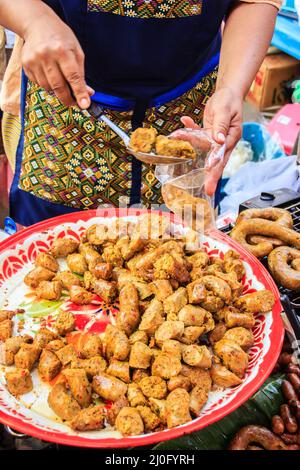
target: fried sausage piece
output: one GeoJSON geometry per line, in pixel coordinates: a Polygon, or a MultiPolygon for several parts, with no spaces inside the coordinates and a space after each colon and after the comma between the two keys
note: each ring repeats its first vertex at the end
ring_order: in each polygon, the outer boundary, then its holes
{"type": "Polygon", "coordinates": [[[65,384],[61,383],[56,383],[52,388],[48,396],[48,403],[50,407],[54,412],[57,415],[63,420],[70,421],[79,413],[81,409],[78,403],[71,395],[66,388],[65,384]]]}
{"type": "Polygon", "coordinates": [[[73,345],[71,344],[69,344],[64,347],[56,351],[56,354],[58,357],[63,366],[65,366],[74,361],[78,358],[77,357],[76,351],[73,345]]]}
{"type": "Polygon", "coordinates": [[[287,446],[286,446],[281,438],[277,436],[268,429],[264,427],[255,425],[249,425],[244,427],[235,435],[228,448],[230,450],[246,450],[247,448],[252,442],[260,445],[266,450],[287,450],[287,446]]]}
{"type": "Polygon", "coordinates": [[[273,292],[266,290],[262,290],[253,293],[247,294],[241,297],[235,301],[235,306],[240,309],[248,312],[255,313],[259,312],[264,313],[271,311],[275,303],[275,297],[273,292]]]}
{"type": "Polygon", "coordinates": [[[163,303],[164,311],[169,315],[177,315],[178,313],[188,302],[186,289],[182,287],[178,289],[173,293],[169,296],[164,299],[163,303]]]}
{"type": "Polygon", "coordinates": [[[153,128],[137,128],[131,135],[130,144],[130,148],[131,146],[132,150],[140,152],[149,153],[152,151],[152,147],[154,146],[157,134],[157,130],[153,128]]]}
{"type": "Polygon", "coordinates": [[[139,405],[147,405],[147,400],[138,384],[134,383],[130,383],[128,386],[127,395],[128,400],[130,404],[130,406],[135,407],[139,405]]]}
{"type": "Polygon", "coordinates": [[[165,397],[167,393],[167,388],[166,383],[162,378],[155,376],[149,376],[151,377],[146,377],[142,379],[139,383],[139,385],[144,395],[149,398],[151,397],[154,398],[161,399],[165,398],[165,397]]]}
{"type": "Polygon", "coordinates": [[[46,347],[49,342],[55,340],[58,336],[53,332],[46,328],[40,328],[36,333],[33,341],[33,345],[37,347],[42,349],[46,347]]]}
{"type": "Polygon", "coordinates": [[[68,387],[71,391],[72,395],[82,408],[87,408],[91,404],[92,398],[92,390],[88,380],[87,375],[84,369],[69,368],[62,371],[63,374],[66,379],[68,387]]]}
{"type": "Polygon", "coordinates": [[[166,404],[166,400],[160,400],[153,398],[150,397],[149,400],[149,404],[151,409],[159,418],[162,424],[166,425],[167,423],[166,404]]]}
{"type": "Polygon", "coordinates": [[[91,406],[87,408],[82,410],[72,419],[70,423],[70,427],[74,430],[82,432],[86,431],[97,430],[103,429],[105,427],[104,423],[105,415],[105,411],[103,405],[97,405],[95,406],[91,406]]]}
{"type": "Polygon", "coordinates": [[[207,331],[205,326],[189,326],[184,329],[184,332],[180,340],[183,343],[189,345],[197,342],[202,335],[207,331]]]}
{"type": "Polygon", "coordinates": [[[167,424],[168,428],[172,428],[186,423],[192,420],[189,410],[190,402],[190,397],[188,393],[185,389],[181,388],[177,388],[169,394],[166,400],[166,408],[167,424]]]}
{"type": "Polygon", "coordinates": [[[42,267],[36,267],[27,274],[24,278],[24,283],[28,286],[32,288],[37,288],[39,284],[43,281],[50,281],[55,277],[55,273],[53,271],[46,269],[42,267]]]}
{"type": "Polygon", "coordinates": [[[165,341],[169,339],[180,339],[183,334],[184,330],[184,325],[183,321],[166,321],[159,326],[155,333],[155,340],[158,345],[160,345],[165,341]]]}
{"type": "Polygon", "coordinates": [[[220,314],[224,316],[225,324],[227,328],[242,327],[250,329],[255,325],[255,319],[252,313],[248,312],[242,312],[238,310],[234,307],[228,307],[223,309],[220,313],[220,314]]]}
{"type": "Polygon", "coordinates": [[[239,281],[241,281],[244,276],[246,272],[245,267],[242,260],[240,259],[240,255],[236,252],[234,250],[230,250],[224,254],[224,270],[227,274],[228,273],[234,272],[236,274],[238,282],[239,281]]]}
{"type": "Polygon", "coordinates": [[[83,275],[86,270],[87,272],[88,267],[87,263],[83,255],[79,253],[74,253],[67,256],[67,264],[69,269],[74,273],[81,275],[83,275]]]}
{"type": "Polygon", "coordinates": [[[219,364],[214,364],[210,370],[213,383],[218,386],[226,388],[231,387],[233,387],[241,384],[242,380],[236,375],[225,367],[219,364]]]}
{"type": "Polygon", "coordinates": [[[70,290],[72,286],[81,286],[81,281],[79,277],[69,271],[61,271],[63,272],[58,272],[53,280],[60,281],[64,289],[70,290]]]}
{"type": "Polygon", "coordinates": [[[193,387],[198,386],[198,385],[205,389],[205,390],[209,391],[211,388],[212,383],[210,373],[208,370],[206,370],[196,367],[192,367],[187,365],[183,365],[181,371],[181,375],[188,377],[193,387]]]}
{"type": "Polygon", "coordinates": [[[145,377],[150,376],[150,374],[149,370],[143,369],[134,369],[132,375],[132,382],[137,383],[138,383],[145,377]]]}
{"type": "Polygon", "coordinates": [[[214,296],[221,298],[226,304],[230,304],[232,297],[232,292],[230,287],[228,283],[222,279],[216,276],[210,275],[205,275],[207,276],[203,276],[202,281],[206,289],[212,292],[214,296]]]}
{"type": "Polygon", "coordinates": [[[207,253],[204,251],[197,251],[196,253],[188,257],[189,262],[192,264],[193,268],[204,268],[208,265],[209,261],[209,257],[207,253]]]}
{"type": "Polygon", "coordinates": [[[85,370],[88,377],[90,378],[103,372],[106,370],[107,364],[105,360],[100,356],[94,356],[94,357],[87,359],[76,359],[72,360],[71,364],[71,368],[81,368],[85,370]]]}
{"type": "Polygon", "coordinates": [[[264,219],[276,222],[281,225],[291,228],[293,227],[293,219],[289,211],[280,208],[269,207],[265,208],[258,208],[248,209],[241,212],[236,221],[236,225],[246,220],[250,220],[254,218],[264,219]]]}
{"type": "Polygon", "coordinates": [[[90,305],[93,299],[93,294],[82,287],[77,285],[74,285],[70,287],[69,295],[70,293],[70,300],[74,303],[78,305],[90,305]]]}
{"type": "Polygon", "coordinates": [[[96,260],[89,263],[89,270],[97,279],[101,279],[108,280],[111,278],[113,271],[113,267],[112,263],[107,263],[97,260],[96,260]]]}
{"type": "Polygon", "coordinates": [[[49,350],[45,349],[44,349],[41,354],[38,367],[39,373],[42,379],[46,381],[50,381],[56,377],[60,371],[62,366],[61,363],[55,353],[49,350]]]}
{"type": "Polygon", "coordinates": [[[148,336],[146,332],[139,330],[136,331],[130,335],[129,340],[130,345],[132,345],[137,342],[142,342],[140,343],[148,344],[148,336]]]}
{"type": "Polygon", "coordinates": [[[101,373],[93,378],[92,386],[94,391],[100,396],[105,399],[113,402],[117,400],[121,397],[125,395],[127,391],[127,385],[120,380],[105,373],[101,373]]]}
{"type": "Polygon", "coordinates": [[[143,315],[138,329],[150,335],[153,335],[161,324],[162,324],[164,320],[163,318],[164,312],[162,303],[155,298],[150,302],[150,303],[143,315]]]}
{"type": "Polygon", "coordinates": [[[140,318],[139,305],[139,301],[138,292],[136,288],[133,283],[127,283],[121,290],[119,296],[119,313],[117,319],[117,326],[125,332],[128,336],[133,333],[137,326],[139,322],[140,318]]]}
{"type": "Polygon", "coordinates": [[[189,378],[179,374],[175,377],[172,377],[168,382],[168,389],[170,392],[176,389],[177,388],[182,388],[188,391],[189,392],[192,386],[189,378]]]}
{"type": "Polygon", "coordinates": [[[163,353],[158,354],[155,359],[152,365],[152,376],[158,376],[164,379],[169,379],[176,376],[180,373],[181,369],[181,362],[179,356],[174,356],[170,354],[161,352],[163,353]]]}
{"type": "Polygon", "coordinates": [[[102,342],[99,335],[95,333],[84,333],[80,335],[78,342],[78,351],[81,357],[88,359],[98,355],[102,355],[102,342]]]}
{"type": "Polygon", "coordinates": [[[54,340],[49,342],[45,347],[46,350],[49,350],[55,352],[61,349],[65,346],[65,341],[61,339],[56,339],[54,340]]]}
{"type": "Polygon", "coordinates": [[[129,363],[112,359],[107,369],[107,374],[111,375],[118,378],[122,380],[123,382],[128,383],[130,382],[130,374],[129,363]]]}
{"type": "Polygon", "coordinates": [[[16,354],[19,350],[22,344],[30,341],[30,337],[28,336],[14,336],[12,337],[7,339],[4,343],[0,344],[0,363],[6,365],[6,366],[10,366],[14,364],[14,359],[16,354]]]}
{"type": "Polygon", "coordinates": [[[182,346],[179,341],[173,340],[169,339],[171,340],[167,340],[162,343],[162,352],[169,354],[180,359],[181,361],[182,346]]]}
{"type": "Polygon", "coordinates": [[[208,399],[208,391],[204,388],[201,387],[201,385],[198,385],[194,387],[190,393],[190,412],[197,416],[199,415],[201,410],[206,403],[208,399]]]}
{"type": "Polygon", "coordinates": [[[51,271],[55,273],[59,270],[59,265],[57,261],[52,255],[48,253],[42,252],[43,253],[39,253],[35,261],[35,266],[36,266],[42,267],[51,271]]]}
{"type": "Polygon", "coordinates": [[[13,395],[17,397],[21,395],[25,394],[29,392],[33,389],[33,385],[30,373],[28,369],[18,368],[6,371],[5,375],[6,385],[9,392],[13,395]]]}
{"type": "Polygon", "coordinates": [[[213,344],[217,342],[222,339],[227,330],[225,323],[221,322],[217,323],[216,322],[215,328],[210,332],[208,336],[209,340],[210,343],[213,344]]]}
{"type": "Polygon", "coordinates": [[[128,407],[124,407],[120,412],[117,417],[115,422],[115,426],[118,431],[124,436],[129,436],[134,435],[134,436],[142,434],[144,431],[144,425],[140,413],[134,408],[128,407]]]}
{"type": "Polygon", "coordinates": [[[187,285],[187,288],[188,300],[190,304],[199,304],[204,301],[206,300],[207,295],[207,291],[201,278],[187,285]]]}
{"type": "Polygon", "coordinates": [[[64,336],[68,333],[72,332],[75,328],[75,320],[74,315],[70,312],[64,311],[60,311],[56,319],[55,325],[54,325],[57,331],[60,336],[64,336]]]}
{"type": "Polygon", "coordinates": [[[135,342],[132,346],[130,353],[129,362],[130,367],[135,368],[143,369],[147,369],[150,365],[152,357],[152,351],[146,344],[139,342],[135,342]]]}
{"type": "Polygon", "coordinates": [[[129,341],[125,333],[121,331],[116,327],[110,324],[106,326],[105,334],[106,356],[109,359],[113,358],[121,361],[126,360],[129,354],[130,350],[130,346],[129,341]]]}
{"type": "Polygon", "coordinates": [[[241,327],[236,327],[238,328],[232,328],[230,329],[224,334],[223,338],[226,339],[231,340],[237,343],[240,347],[246,351],[253,346],[254,342],[254,336],[251,330],[241,327]]]}
{"type": "Polygon", "coordinates": [[[154,279],[174,279],[181,283],[186,283],[190,281],[190,275],[184,263],[180,257],[175,256],[175,254],[169,254],[167,253],[160,256],[154,263],[154,279]]]}
{"type": "Polygon", "coordinates": [[[207,311],[201,307],[195,306],[188,304],[179,311],[178,315],[178,319],[183,322],[185,327],[190,326],[202,326],[207,320],[207,319],[211,317],[211,314],[207,311]]]}
{"type": "Polygon", "coordinates": [[[145,431],[150,432],[152,432],[156,430],[161,424],[161,422],[157,415],[151,411],[150,407],[146,406],[137,406],[137,409],[141,416],[144,424],[145,430],[145,431]]]}
{"type": "Polygon", "coordinates": [[[15,356],[15,363],[16,367],[23,369],[27,369],[30,371],[32,370],[35,364],[39,357],[41,349],[37,347],[32,344],[22,344],[19,350],[15,356]]]}
{"type": "Polygon", "coordinates": [[[239,377],[243,377],[248,367],[248,356],[242,349],[238,344],[233,341],[222,339],[214,345],[214,349],[217,356],[219,356],[226,367],[239,377]]]}
{"type": "Polygon", "coordinates": [[[102,258],[98,251],[94,249],[92,245],[89,243],[80,243],[78,250],[80,254],[84,256],[85,259],[87,264],[90,265],[90,263],[101,262],[102,258]]]}
{"type": "Polygon", "coordinates": [[[121,410],[125,407],[129,407],[130,406],[128,401],[126,397],[124,396],[123,396],[113,403],[111,407],[107,410],[107,419],[108,423],[112,426],[116,425],[115,424],[116,419],[121,410]]]}
{"type": "Polygon", "coordinates": [[[66,257],[76,251],[79,245],[77,241],[73,239],[68,237],[63,237],[65,238],[59,238],[54,241],[51,247],[50,252],[55,258],[64,257],[66,257]]]}
{"type": "Polygon", "coordinates": [[[117,288],[117,286],[115,282],[110,282],[105,280],[99,279],[98,279],[94,281],[93,286],[93,291],[107,303],[112,303],[116,298],[118,293],[117,288]]]}
{"type": "Polygon", "coordinates": [[[183,361],[189,365],[196,367],[200,367],[204,369],[208,369],[211,367],[212,361],[211,355],[209,350],[206,346],[202,346],[194,344],[183,347],[182,354],[183,361]]]}
{"type": "Polygon", "coordinates": [[[152,282],[152,286],[153,292],[155,296],[158,301],[162,302],[173,293],[173,289],[171,284],[169,280],[164,280],[158,279],[160,280],[155,280],[152,282]]]}
{"type": "Polygon", "coordinates": [[[38,298],[47,300],[52,301],[56,301],[60,299],[62,292],[62,284],[58,281],[41,281],[38,285],[36,289],[36,294],[38,298]]]}
{"type": "Polygon", "coordinates": [[[0,310],[0,322],[1,322],[8,319],[12,319],[15,315],[19,314],[23,314],[25,311],[22,309],[17,309],[15,310],[0,310]]]}
{"type": "Polygon", "coordinates": [[[6,342],[5,341],[8,339],[12,337],[13,331],[13,324],[12,320],[8,319],[6,320],[2,320],[4,321],[0,322],[0,341],[6,342]]]}

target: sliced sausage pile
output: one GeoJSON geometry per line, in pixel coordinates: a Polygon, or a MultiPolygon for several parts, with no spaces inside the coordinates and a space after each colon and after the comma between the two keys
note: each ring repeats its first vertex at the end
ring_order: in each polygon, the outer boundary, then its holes
{"type": "Polygon", "coordinates": [[[56,414],[76,431],[98,430],[110,424],[124,436],[141,434],[174,427],[188,422],[198,415],[207,401],[211,390],[217,387],[233,387],[241,383],[248,366],[248,351],[255,342],[252,331],[255,321],[254,313],[270,312],[274,304],[274,295],[266,290],[243,295],[242,279],[245,274],[244,266],[237,253],[228,250],[223,259],[210,256],[198,245],[197,236],[190,231],[184,238],[176,239],[168,233],[168,223],[161,216],[151,221],[151,233],[149,237],[149,222],[142,216],[137,225],[125,223],[120,218],[114,226],[96,225],[89,228],[80,243],[70,238],[55,239],[49,252],[38,255],[34,268],[25,278],[24,282],[35,291],[39,299],[56,300],[67,293],[76,304],[88,304],[98,295],[108,304],[120,305],[114,324],[108,325],[103,335],[75,331],[75,320],[72,313],[61,310],[58,314],[53,330],[41,328],[33,338],[25,336],[12,336],[12,327],[6,331],[6,321],[12,322],[13,313],[1,312],[0,320],[1,359],[4,364],[16,367],[7,369],[6,376],[7,388],[15,397],[28,392],[33,388],[30,372],[37,366],[41,379],[51,383],[48,404],[56,414]],[[68,269],[60,272],[58,258],[66,258],[68,269]]]}

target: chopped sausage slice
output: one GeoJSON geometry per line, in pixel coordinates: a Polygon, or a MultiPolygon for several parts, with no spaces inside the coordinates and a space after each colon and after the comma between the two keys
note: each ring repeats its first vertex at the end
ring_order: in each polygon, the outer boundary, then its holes
{"type": "Polygon", "coordinates": [[[75,240],[68,237],[63,237],[65,238],[59,238],[54,241],[51,247],[50,252],[55,258],[64,257],[66,257],[76,251],[79,245],[79,243],[75,240]]]}
{"type": "Polygon", "coordinates": [[[146,332],[139,330],[136,331],[130,335],[129,339],[129,343],[132,345],[137,342],[142,342],[140,343],[148,344],[148,336],[146,332]]]}
{"type": "Polygon", "coordinates": [[[142,419],[140,413],[134,408],[128,407],[124,407],[117,416],[115,424],[116,428],[123,436],[138,435],[142,434],[144,431],[144,427],[142,419]]]}
{"type": "Polygon", "coordinates": [[[50,281],[55,277],[55,273],[52,271],[48,269],[41,267],[36,267],[27,274],[24,278],[24,283],[28,286],[32,288],[37,288],[41,281],[50,281]]]}
{"type": "Polygon", "coordinates": [[[55,353],[49,350],[45,349],[44,349],[41,354],[38,367],[39,373],[42,379],[46,381],[50,381],[56,377],[60,371],[61,369],[61,363],[55,353]]]}
{"type": "Polygon", "coordinates": [[[109,359],[113,358],[121,361],[126,360],[129,354],[130,350],[130,346],[129,341],[125,333],[121,331],[116,327],[110,324],[106,326],[105,334],[106,356],[109,359]]]}
{"type": "Polygon", "coordinates": [[[65,343],[62,339],[55,339],[57,340],[50,341],[45,347],[46,350],[49,350],[54,352],[58,351],[58,350],[63,348],[66,344],[65,343]]]}
{"type": "Polygon", "coordinates": [[[175,357],[178,357],[181,361],[182,350],[182,346],[180,342],[175,340],[173,340],[169,339],[171,340],[167,340],[162,343],[162,352],[172,355],[175,357]]]}
{"type": "Polygon", "coordinates": [[[211,354],[209,350],[206,346],[202,346],[194,344],[183,347],[182,354],[183,361],[189,365],[192,366],[200,367],[204,369],[209,369],[212,364],[212,359],[211,354]]]}
{"type": "Polygon", "coordinates": [[[162,280],[158,279],[160,280],[154,280],[152,284],[153,293],[158,301],[162,302],[167,298],[173,293],[173,289],[171,284],[169,280],[162,280]]]}
{"type": "Polygon", "coordinates": [[[87,377],[85,370],[81,369],[70,368],[63,370],[63,374],[67,381],[68,386],[70,389],[73,396],[80,406],[84,408],[88,407],[91,403],[92,399],[92,390],[87,377]]]}
{"type": "Polygon", "coordinates": [[[74,361],[78,358],[77,357],[76,351],[73,345],[71,344],[69,344],[56,351],[56,354],[58,357],[63,366],[65,366],[74,361]]]}
{"type": "Polygon", "coordinates": [[[8,319],[1,321],[0,324],[0,341],[6,342],[5,341],[10,338],[11,338],[13,331],[13,324],[12,320],[8,319]]]}
{"type": "Polygon", "coordinates": [[[70,312],[65,311],[61,311],[57,317],[55,323],[55,327],[57,331],[60,336],[64,336],[68,333],[72,332],[75,328],[75,320],[74,315],[70,312]]]}
{"type": "Polygon", "coordinates": [[[229,368],[228,369],[239,377],[243,377],[248,366],[248,356],[238,344],[233,341],[225,339],[222,339],[214,345],[215,354],[220,357],[225,367],[229,368]]]}
{"type": "Polygon", "coordinates": [[[248,312],[255,313],[259,312],[264,313],[271,311],[275,303],[275,297],[273,292],[267,290],[258,291],[253,293],[247,294],[241,297],[235,301],[235,306],[240,309],[248,312]]]}
{"type": "Polygon", "coordinates": [[[53,332],[46,328],[40,328],[36,333],[34,338],[33,345],[37,347],[42,349],[46,347],[49,342],[55,340],[58,336],[53,332]]]}
{"type": "Polygon", "coordinates": [[[178,289],[173,293],[164,299],[163,303],[164,309],[164,311],[168,314],[172,314],[177,315],[180,310],[186,305],[188,301],[187,298],[187,292],[185,288],[181,287],[178,289]]]}
{"type": "Polygon", "coordinates": [[[92,384],[93,389],[98,395],[107,400],[113,401],[113,402],[117,400],[121,397],[125,395],[127,390],[127,385],[120,380],[105,373],[101,373],[100,375],[94,376],[92,384]]]}
{"type": "Polygon", "coordinates": [[[51,301],[56,301],[60,299],[62,292],[62,284],[58,281],[43,281],[38,284],[38,285],[36,289],[36,294],[38,298],[51,301]]]}
{"type": "Polygon", "coordinates": [[[130,367],[142,369],[147,369],[150,365],[152,357],[152,351],[146,344],[139,342],[135,342],[132,346],[130,353],[129,362],[130,367]]]}
{"type": "Polygon", "coordinates": [[[243,349],[246,351],[251,347],[253,346],[254,342],[254,336],[251,330],[242,327],[238,327],[236,328],[232,328],[228,330],[227,331],[224,335],[223,338],[234,341],[243,349]]]}
{"type": "Polygon", "coordinates": [[[162,345],[164,341],[171,339],[180,339],[184,331],[184,323],[181,321],[165,321],[157,330],[155,333],[155,340],[158,345],[162,345]]]}
{"type": "Polygon", "coordinates": [[[163,316],[164,315],[163,306],[161,302],[154,298],[150,303],[143,315],[139,326],[139,330],[143,331],[149,335],[153,335],[157,329],[164,321],[163,316]]]}
{"type": "Polygon", "coordinates": [[[42,267],[51,271],[55,273],[59,270],[59,265],[57,261],[51,254],[43,252],[44,253],[39,253],[35,261],[35,266],[40,267],[42,267]]]}
{"type": "Polygon", "coordinates": [[[112,359],[106,372],[108,374],[118,378],[122,380],[123,382],[128,383],[130,382],[130,373],[129,364],[128,362],[124,362],[113,359],[112,359]]]}
{"type": "Polygon", "coordinates": [[[82,334],[79,339],[78,344],[78,349],[80,356],[86,359],[88,359],[98,355],[102,355],[102,343],[99,335],[94,333],[89,333],[87,334],[82,334]]]}
{"type": "Polygon", "coordinates": [[[22,309],[18,309],[16,310],[0,310],[0,322],[1,322],[8,319],[12,319],[15,315],[19,314],[23,314],[25,311],[22,309]]]}
{"type": "Polygon", "coordinates": [[[117,417],[122,408],[127,407],[129,406],[129,402],[125,396],[120,398],[112,404],[112,405],[107,411],[107,417],[108,423],[112,426],[114,426],[117,417]]]}
{"type": "Polygon", "coordinates": [[[206,327],[204,326],[190,326],[185,328],[182,336],[180,339],[181,342],[188,345],[191,344],[196,343],[199,339],[206,331],[206,327]]]}
{"type": "Polygon", "coordinates": [[[74,430],[83,432],[84,431],[99,430],[104,428],[105,411],[102,405],[95,406],[91,406],[87,408],[82,410],[74,417],[70,423],[71,428],[74,430]]]}
{"type": "Polygon", "coordinates": [[[201,387],[201,385],[198,385],[194,387],[190,393],[190,410],[194,415],[198,416],[201,410],[206,403],[208,399],[208,391],[204,388],[201,387]]]}
{"type": "Polygon", "coordinates": [[[142,392],[140,387],[136,383],[132,383],[128,385],[127,396],[129,402],[132,407],[135,407],[139,405],[145,405],[147,404],[147,400],[142,392]]]}
{"type": "Polygon", "coordinates": [[[57,273],[54,279],[55,280],[61,282],[62,285],[64,289],[69,290],[70,290],[72,286],[79,286],[81,285],[81,281],[79,277],[69,271],[63,271],[58,273],[57,273]]]}
{"type": "Polygon", "coordinates": [[[137,406],[137,409],[141,416],[144,424],[145,430],[145,431],[152,432],[156,430],[161,424],[161,422],[157,415],[151,411],[151,408],[147,406],[137,406]]]}
{"type": "Polygon", "coordinates": [[[33,385],[30,373],[28,369],[18,368],[17,369],[9,370],[5,373],[6,385],[9,392],[13,395],[17,397],[21,395],[25,394],[29,392],[33,389],[33,385]]]}
{"type": "Polygon", "coordinates": [[[85,370],[87,374],[88,377],[91,378],[105,371],[107,366],[105,359],[100,356],[95,356],[89,359],[78,359],[72,360],[71,364],[71,368],[81,368],[85,370]]]}
{"type": "Polygon", "coordinates": [[[176,376],[180,373],[181,369],[181,362],[179,356],[174,356],[170,354],[161,352],[163,353],[158,354],[155,359],[152,365],[152,376],[158,376],[164,379],[169,379],[176,376]]]}
{"type": "Polygon", "coordinates": [[[191,382],[189,378],[182,375],[177,375],[176,377],[172,377],[168,382],[168,389],[170,392],[176,389],[177,388],[182,388],[188,391],[189,392],[191,388],[191,382]]]}
{"type": "Polygon", "coordinates": [[[19,350],[15,356],[15,363],[16,367],[24,369],[28,369],[30,371],[32,370],[35,364],[39,357],[40,353],[41,350],[32,344],[22,344],[19,350]]]}
{"type": "Polygon", "coordinates": [[[209,314],[206,310],[200,307],[191,305],[189,304],[184,307],[179,311],[178,315],[178,319],[184,323],[184,326],[202,326],[205,322],[209,314]]]}
{"type": "Polygon", "coordinates": [[[211,389],[212,382],[210,374],[211,373],[207,370],[202,369],[197,367],[193,367],[185,365],[183,365],[181,371],[181,375],[188,377],[193,387],[199,385],[208,391],[211,389]]]}
{"type": "Polygon", "coordinates": [[[166,383],[162,378],[155,376],[149,376],[151,377],[146,377],[142,379],[139,383],[139,385],[144,395],[149,398],[150,397],[154,398],[161,399],[165,398],[167,393],[167,388],[166,383]]]}
{"type": "Polygon", "coordinates": [[[225,367],[219,364],[214,364],[211,369],[211,375],[213,383],[218,386],[223,387],[233,387],[242,383],[242,380],[236,375],[225,367]]]}
{"type": "Polygon", "coordinates": [[[93,289],[96,294],[100,297],[107,303],[111,303],[116,299],[118,291],[117,290],[117,286],[115,282],[110,282],[105,280],[99,279],[94,281],[93,285],[93,289]]]}
{"type": "Polygon", "coordinates": [[[65,384],[61,383],[56,383],[52,388],[48,396],[48,403],[50,407],[61,419],[67,421],[71,421],[79,413],[81,409],[78,403],[71,395],[66,388],[65,384]]]}
{"type": "Polygon", "coordinates": [[[77,285],[72,285],[74,286],[71,286],[69,291],[70,295],[70,300],[74,303],[78,305],[88,305],[92,302],[93,298],[94,297],[92,293],[87,291],[86,289],[82,287],[77,285]]]}
{"type": "Polygon", "coordinates": [[[202,281],[202,279],[199,279],[187,285],[187,289],[188,299],[190,304],[199,304],[206,299],[207,295],[207,291],[202,281]]]}
{"type": "Polygon", "coordinates": [[[0,346],[0,363],[9,366],[13,365],[15,356],[18,351],[23,343],[29,342],[29,337],[16,336],[12,336],[14,337],[9,338],[3,343],[0,346]]]}
{"type": "Polygon", "coordinates": [[[67,256],[67,261],[68,267],[72,272],[81,275],[85,274],[83,273],[88,270],[88,267],[85,259],[83,255],[79,253],[74,253],[67,256]]]}
{"type": "Polygon", "coordinates": [[[89,270],[97,279],[101,279],[108,280],[111,278],[113,271],[113,264],[111,263],[106,263],[101,260],[97,259],[92,261],[89,264],[89,270]]]}
{"type": "Polygon", "coordinates": [[[149,376],[150,374],[151,373],[147,370],[143,369],[134,369],[132,375],[132,380],[134,383],[138,383],[145,377],[149,376]]]}
{"type": "Polygon", "coordinates": [[[191,418],[189,409],[190,403],[190,397],[188,393],[185,389],[177,388],[169,394],[166,400],[166,406],[167,424],[168,428],[172,428],[189,422],[193,418],[191,418]]]}

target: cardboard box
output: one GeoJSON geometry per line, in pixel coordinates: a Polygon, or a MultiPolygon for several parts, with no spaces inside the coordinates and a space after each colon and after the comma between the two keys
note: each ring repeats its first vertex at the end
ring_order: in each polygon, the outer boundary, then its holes
{"type": "Polygon", "coordinates": [[[300,76],[300,61],[284,53],[267,55],[253,83],[246,99],[248,101],[256,106],[259,110],[263,110],[272,106],[281,106],[285,104],[289,101],[285,93],[283,85],[284,82],[300,76]]]}

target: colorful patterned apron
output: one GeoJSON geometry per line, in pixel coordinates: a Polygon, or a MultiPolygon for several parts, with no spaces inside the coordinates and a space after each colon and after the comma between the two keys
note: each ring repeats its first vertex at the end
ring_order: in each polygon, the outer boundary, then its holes
{"type": "MultiPolygon", "coordinates": [[[[97,91],[93,99],[104,107],[108,116],[129,133],[143,123],[154,126],[161,134],[168,134],[181,126],[180,117],[187,114],[200,123],[206,102],[213,92],[216,79],[220,45],[220,25],[232,1],[208,0],[48,0],[46,1],[73,30],[80,42],[85,53],[86,80],[97,91]]],[[[43,219],[78,210],[95,208],[104,204],[120,205],[142,203],[148,207],[162,202],[159,183],[154,176],[154,168],[141,163],[126,153],[120,139],[105,125],[95,121],[86,113],[75,107],[69,108],[62,105],[54,95],[31,83],[23,75],[22,92],[22,132],[17,152],[16,170],[10,198],[11,216],[21,225],[30,225],[43,219]]]]}

